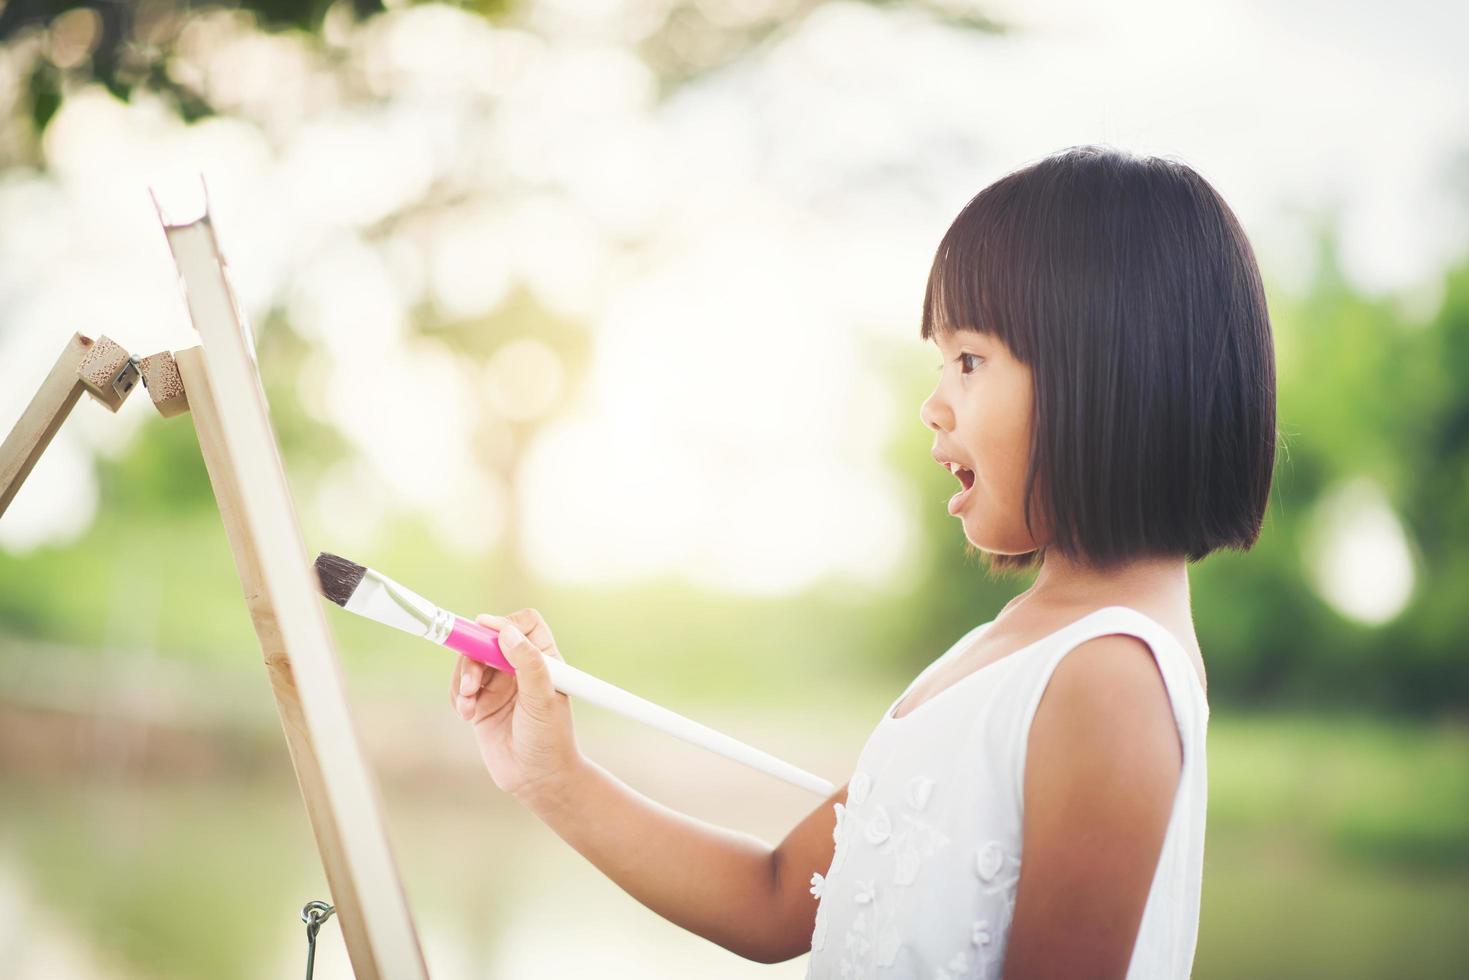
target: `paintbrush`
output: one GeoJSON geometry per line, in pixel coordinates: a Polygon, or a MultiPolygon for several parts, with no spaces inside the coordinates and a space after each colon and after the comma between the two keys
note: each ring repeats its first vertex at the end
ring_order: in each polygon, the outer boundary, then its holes
{"type": "MultiPolygon", "coordinates": [[[[322,594],[346,610],[450,648],[474,660],[511,674],[516,671],[499,649],[497,632],[438,606],[377,571],[325,551],[317,556],[315,566],[322,594]]],[[[831,783],[758,749],[601,680],[552,656],[543,657],[556,690],[598,705],[827,798],[836,790],[831,783]]]]}

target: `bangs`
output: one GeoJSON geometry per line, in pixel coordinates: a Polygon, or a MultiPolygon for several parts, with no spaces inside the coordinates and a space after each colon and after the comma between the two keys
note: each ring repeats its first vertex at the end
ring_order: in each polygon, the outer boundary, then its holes
{"type": "Polygon", "coordinates": [[[1015,234],[1004,182],[986,188],[970,200],[950,226],[936,250],[926,286],[921,315],[920,337],[925,340],[947,339],[958,331],[970,331],[997,338],[1021,361],[1029,364],[1033,347],[1029,315],[1016,284],[1024,281],[1017,267],[1035,248],[1015,234]]]}

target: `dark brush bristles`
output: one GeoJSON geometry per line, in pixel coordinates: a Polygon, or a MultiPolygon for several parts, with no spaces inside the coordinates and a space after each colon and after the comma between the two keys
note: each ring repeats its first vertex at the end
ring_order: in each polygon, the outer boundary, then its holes
{"type": "Polygon", "coordinates": [[[315,566],[320,589],[323,595],[340,606],[345,606],[365,575],[366,568],[334,554],[323,552],[316,557],[315,566]]]}

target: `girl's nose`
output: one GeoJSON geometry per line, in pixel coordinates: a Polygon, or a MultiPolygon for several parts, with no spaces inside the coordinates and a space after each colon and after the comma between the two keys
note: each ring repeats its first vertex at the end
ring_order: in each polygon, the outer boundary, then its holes
{"type": "Polygon", "coordinates": [[[950,428],[952,424],[952,414],[938,396],[938,392],[936,390],[921,403],[919,415],[922,423],[928,427],[937,430],[950,428]]]}

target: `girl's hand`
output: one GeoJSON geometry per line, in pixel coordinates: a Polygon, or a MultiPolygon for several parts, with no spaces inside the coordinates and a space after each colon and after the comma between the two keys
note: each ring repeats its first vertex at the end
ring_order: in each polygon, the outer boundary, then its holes
{"type": "Polygon", "coordinates": [[[500,650],[517,671],[511,674],[459,655],[451,678],[450,701],[461,718],[471,723],[481,756],[497,787],[523,801],[555,786],[558,780],[568,778],[583,761],[573,731],[570,698],[555,690],[543,658],[563,660],[548,625],[535,609],[523,609],[504,617],[482,613],[475,621],[498,632],[500,650]]]}

